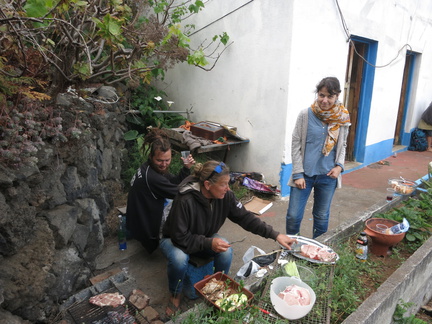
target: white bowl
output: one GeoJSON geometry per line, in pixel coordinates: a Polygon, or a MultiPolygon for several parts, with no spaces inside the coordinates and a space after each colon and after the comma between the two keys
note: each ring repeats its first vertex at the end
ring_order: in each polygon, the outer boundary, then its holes
{"type": "Polygon", "coordinates": [[[312,288],[308,285],[299,279],[295,277],[278,277],[272,280],[270,288],[270,296],[272,304],[277,313],[283,317],[290,320],[295,320],[301,318],[305,316],[310,312],[314,305],[316,299],[316,295],[312,288]],[[286,303],[283,299],[278,296],[279,293],[285,290],[287,286],[294,285],[292,284],[308,289],[310,294],[311,300],[310,304],[305,306],[291,306],[286,303]]]}

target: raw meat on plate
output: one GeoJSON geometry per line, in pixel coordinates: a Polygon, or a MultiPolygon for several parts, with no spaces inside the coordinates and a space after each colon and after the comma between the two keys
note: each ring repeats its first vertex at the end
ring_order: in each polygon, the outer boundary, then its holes
{"type": "Polygon", "coordinates": [[[308,258],[321,261],[328,262],[334,261],[337,255],[336,253],[327,251],[327,249],[323,248],[313,245],[302,245],[301,248],[301,255],[308,258]]]}

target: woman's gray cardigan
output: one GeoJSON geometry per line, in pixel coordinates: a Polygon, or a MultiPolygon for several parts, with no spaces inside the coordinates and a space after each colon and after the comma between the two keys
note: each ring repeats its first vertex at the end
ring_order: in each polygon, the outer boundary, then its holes
{"type": "MultiPolygon", "coordinates": [[[[289,180],[288,185],[293,187],[295,186],[292,174],[301,173],[305,172],[303,163],[306,143],[308,124],[308,112],[310,108],[302,110],[298,116],[292,136],[292,146],[291,150],[292,162],[292,172],[289,180]]],[[[344,172],[345,157],[347,142],[346,144],[350,123],[347,123],[340,127],[340,131],[336,147],[336,155],[335,166],[339,164],[344,172]]],[[[341,188],[342,181],[341,173],[338,177],[337,188],[341,188]]]]}

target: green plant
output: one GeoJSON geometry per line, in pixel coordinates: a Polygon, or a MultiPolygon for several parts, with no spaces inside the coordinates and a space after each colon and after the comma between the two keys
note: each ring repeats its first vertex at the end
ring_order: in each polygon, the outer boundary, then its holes
{"type": "Polygon", "coordinates": [[[393,315],[393,320],[395,323],[406,324],[427,324],[426,322],[420,319],[416,318],[414,314],[411,315],[407,317],[404,317],[404,315],[408,309],[410,307],[414,304],[412,303],[407,303],[400,299],[400,301],[396,306],[396,307],[395,311],[393,315]]]}
{"type": "Polygon", "coordinates": [[[157,111],[169,111],[169,107],[162,99],[162,97],[166,97],[166,93],[157,89],[153,86],[141,83],[140,86],[132,90],[130,105],[131,110],[129,110],[126,119],[131,127],[131,129],[124,136],[126,140],[135,140],[136,138],[144,136],[147,131],[148,127],[165,128],[175,128],[185,123],[186,118],[178,113],[168,113],[154,112],[157,111]]]}
{"type": "Polygon", "coordinates": [[[337,250],[340,258],[336,264],[333,282],[333,287],[330,298],[331,302],[330,306],[332,310],[332,322],[339,323],[343,319],[356,310],[366,294],[368,289],[361,284],[361,278],[365,272],[371,272],[372,268],[369,261],[364,262],[360,262],[356,259],[352,249],[349,244],[346,243],[339,245],[337,250]]]}
{"type": "Polygon", "coordinates": [[[130,187],[130,182],[132,178],[135,174],[141,165],[147,160],[147,156],[140,150],[143,142],[143,138],[138,138],[134,141],[126,142],[127,153],[127,157],[121,161],[123,161],[121,177],[125,186],[124,185],[126,192],[130,187]]]}
{"type": "Polygon", "coordinates": [[[0,20],[4,42],[0,54],[16,64],[19,69],[26,72],[31,67],[29,63],[36,56],[43,67],[39,72],[45,73],[58,86],[85,81],[111,83],[127,80],[135,82],[142,80],[149,83],[154,76],[163,76],[165,70],[179,62],[186,62],[203,68],[213,62],[211,69],[223,51],[218,49],[220,45],[227,45],[230,37],[225,33],[213,36],[210,41],[204,41],[199,48],[192,48],[188,37],[195,25],[184,24],[185,19],[200,12],[204,7],[202,0],[168,1],[145,1],[113,0],[102,2],[95,0],[80,1],[76,0],[59,1],[45,0],[30,0],[23,2],[13,1],[0,5],[3,14],[0,20]],[[31,54],[26,48],[35,49],[31,54]]]}

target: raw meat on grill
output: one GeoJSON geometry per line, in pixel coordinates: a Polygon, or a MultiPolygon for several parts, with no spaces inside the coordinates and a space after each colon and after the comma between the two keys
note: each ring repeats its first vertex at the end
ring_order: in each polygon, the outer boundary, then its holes
{"type": "Polygon", "coordinates": [[[308,258],[321,261],[328,262],[334,261],[336,257],[336,253],[327,251],[325,248],[317,247],[319,246],[309,245],[302,245],[301,248],[301,255],[302,255],[308,258]]]}
{"type": "Polygon", "coordinates": [[[125,300],[126,300],[125,297],[117,292],[113,293],[104,293],[94,296],[90,297],[89,302],[95,305],[100,306],[109,306],[116,307],[120,305],[124,304],[125,300]]]}
{"type": "Polygon", "coordinates": [[[285,290],[279,293],[278,296],[284,300],[288,305],[293,306],[304,306],[309,305],[311,301],[310,294],[308,290],[308,289],[295,285],[291,285],[287,287],[286,286],[285,290]]]}

